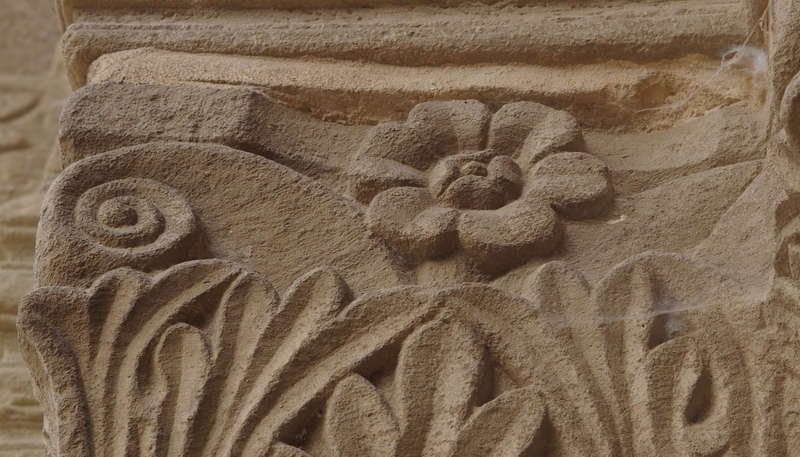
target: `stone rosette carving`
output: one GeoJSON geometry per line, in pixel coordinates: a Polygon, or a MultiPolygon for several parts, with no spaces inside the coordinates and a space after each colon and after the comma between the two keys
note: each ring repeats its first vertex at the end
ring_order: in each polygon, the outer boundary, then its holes
{"type": "Polygon", "coordinates": [[[507,104],[493,114],[480,101],[425,102],[412,109],[405,124],[381,124],[369,131],[351,165],[351,190],[356,199],[369,205],[367,220],[371,231],[412,260],[446,257],[461,249],[485,272],[500,273],[525,262],[533,256],[550,254],[557,246],[563,234],[559,216],[574,219],[590,218],[602,212],[613,198],[613,190],[604,163],[583,151],[582,135],[575,119],[567,113],[529,102],[507,104]]]}

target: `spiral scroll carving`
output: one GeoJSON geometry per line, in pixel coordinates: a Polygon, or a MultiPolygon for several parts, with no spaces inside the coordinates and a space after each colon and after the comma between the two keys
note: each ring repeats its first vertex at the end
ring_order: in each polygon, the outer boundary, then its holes
{"type": "Polygon", "coordinates": [[[70,284],[81,278],[92,278],[116,268],[128,267],[146,271],[163,269],[184,261],[207,257],[207,244],[190,203],[180,191],[166,184],[146,178],[114,176],[121,179],[103,180],[101,176],[87,176],[88,170],[70,169],[56,182],[45,205],[42,222],[45,231],[52,231],[54,236],[41,238],[38,251],[49,255],[40,255],[42,270],[40,281],[53,284],[70,284]],[[54,259],[60,264],[48,264],[54,259]]]}
{"type": "Polygon", "coordinates": [[[133,252],[142,253],[161,250],[166,247],[179,243],[181,239],[190,236],[195,226],[195,218],[190,206],[178,192],[167,186],[152,180],[137,178],[129,178],[109,182],[90,189],[81,195],[76,204],[75,211],[75,222],[77,227],[94,242],[108,248],[117,249],[129,249],[133,252]]]}

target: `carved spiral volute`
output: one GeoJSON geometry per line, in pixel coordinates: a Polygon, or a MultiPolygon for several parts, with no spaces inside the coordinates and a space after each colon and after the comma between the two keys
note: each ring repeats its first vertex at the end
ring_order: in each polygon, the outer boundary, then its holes
{"type": "Polygon", "coordinates": [[[40,264],[39,282],[50,285],[79,284],[115,268],[127,267],[145,271],[160,270],[184,261],[207,257],[207,244],[190,203],[180,191],[163,183],[149,179],[134,177],[124,177],[103,182],[80,175],[75,176],[68,170],[54,186],[52,193],[54,197],[45,202],[42,224],[45,231],[52,231],[54,236],[43,237],[38,245],[40,264]]]}
{"type": "Polygon", "coordinates": [[[75,224],[84,234],[94,242],[109,249],[128,249],[141,254],[153,251],[159,251],[178,242],[192,233],[195,228],[195,218],[191,208],[185,200],[176,190],[152,180],[137,178],[129,178],[105,183],[90,189],[81,195],[77,202],[75,210],[75,224]]]}

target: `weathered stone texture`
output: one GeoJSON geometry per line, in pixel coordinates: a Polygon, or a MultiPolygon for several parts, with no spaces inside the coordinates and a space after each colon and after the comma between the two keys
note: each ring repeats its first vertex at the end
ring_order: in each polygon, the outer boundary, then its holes
{"type": "Polygon", "coordinates": [[[48,110],[59,93],[47,79],[30,79],[31,89],[11,91],[0,112],[0,159],[19,151],[19,170],[42,173],[39,187],[22,177],[0,207],[0,274],[0,329],[10,336],[17,298],[32,287],[19,306],[19,348],[7,337],[0,393],[14,392],[0,421],[25,416],[28,433],[44,413],[45,448],[51,455],[96,456],[792,456],[800,450],[800,341],[797,336],[800,282],[800,16],[791,0],[538,1],[228,0],[59,0],[57,10],[64,31],[62,47],[72,93],[59,121],[56,155],[36,152],[55,135],[33,139],[27,132],[55,124],[48,110]],[[41,410],[32,402],[20,357],[29,365],[41,410]],[[30,273],[32,236],[39,221],[34,266],[30,273]]]}

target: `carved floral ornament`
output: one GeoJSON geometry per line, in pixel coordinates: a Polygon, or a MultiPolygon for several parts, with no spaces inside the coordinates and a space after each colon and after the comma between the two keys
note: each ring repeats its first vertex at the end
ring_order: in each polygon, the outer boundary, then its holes
{"type": "MultiPolygon", "coordinates": [[[[772,136],[760,179],[740,201],[763,209],[754,223],[764,231],[728,231],[764,240],[760,254],[770,278],[755,286],[726,269],[724,256],[745,238],[724,237],[710,245],[723,255],[643,253],[621,262],[592,284],[566,262],[517,269],[491,285],[471,283],[444,288],[414,286],[413,268],[429,259],[469,260],[494,277],[558,248],[563,220],[594,218],[611,204],[613,193],[605,166],[585,149],[577,123],[571,115],[527,101],[490,109],[475,101],[424,103],[413,109],[405,123],[374,126],[353,156],[347,178],[354,201],[327,186],[274,161],[243,152],[248,142],[164,143],[142,143],[163,137],[131,136],[132,147],[100,154],[85,144],[86,155],[64,171],[47,196],[37,243],[37,289],[22,300],[18,322],[21,350],[34,378],[50,456],[325,456],[651,456],[712,457],[793,455],[798,447],[797,418],[800,411],[800,312],[800,115],[800,79],[796,76],[785,93],[781,118],[787,129],[772,136]],[[301,233],[324,213],[326,224],[301,233]],[[298,218],[295,207],[311,208],[298,218]]],[[[102,40],[84,39],[79,26],[70,32],[92,46],[102,40]]],[[[419,269],[444,265],[433,261],[419,269]]]]}
{"type": "Polygon", "coordinates": [[[720,283],[718,300],[737,308],[735,285],[677,255],[645,255],[620,265],[593,291],[576,272],[560,262],[548,264],[531,277],[525,299],[485,285],[465,285],[439,291],[412,286],[377,292],[353,300],[349,287],[334,271],[323,269],[304,275],[281,300],[262,276],[230,262],[215,260],[189,261],[154,275],[123,268],[104,274],[87,290],[64,287],[40,288],[23,301],[19,320],[22,348],[32,369],[46,417],[46,441],[51,455],[299,456],[484,455],[718,455],[722,450],[746,456],[753,420],[748,364],[731,336],[736,334],[716,305],[665,315],[664,302],[681,302],[685,282],[720,283]],[[675,281],[677,289],[653,289],[660,280],[675,281]],[[634,319],[608,318],[620,314],[640,316],[634,319]]]}
{"type": "MultiPolygon", "coordinates": [[[[447,289],[412,286],[381,288],[357,297],[340,273],[325,267],[300,276],[281,297],[260,271],[239,262],[217,259],[210,231],[214,214],[193,204],[203,199],[186,191],[197,179],[159,170],[191,158],[218,168],[234,154],[280,184],[279,172],[310,189],[312,181],[267,160],[222,146],[152,143],[85,158],[64,171],[50,190],[42,216],[37,265],[39,287],[22,301],[18,321],[21,349],[32,372],[45,416],[46,445],[51,456],[483,456],[487,455],[634,456],[716,456],[781,455],[790,446],[792,403],[799,397],[789,382],[794,377],[798,296],[798,193],[787,194],[777,213],[779,234],[771,290],[757,296],[722,270],[690,256],[649,252],[628,258],[591,287],[580,273],[563,262],[549,262],[530,275],[518,295],[486,284],[463,284],[447,289]]],[[[419,105],[405,125],[377,126],[351,166],[353,190],[362,202],[368,202],[372,228],[379,235],[378,204],[398,192],[426,193],[429,203],[420,214],[455,214],[456,245],[488,268],[508,268],[469,250],[463,219],[496,216],[514,222],[514,211],[558,212],[565,217],[589,217],[608,203],[611,193],[604,166],[586,153],[559,151],[580,148],[578,129],[566,114],[532,104],[510,104],[493,115],[475,101],[419,105]],[[408,138],[424,138],[425,125],[438,125],[440,144],[420,142],[420,151],[439,151],[427,164],[407,165],[404,156],[380,152],[378,137],[408,152],[408,138]],[[462,127],[483,112],[475,129],[462,127]],[[568,187],[576,172],[583,187],[568,187]]],[[[787,91],[783,153],[795,157],[797,77],[787,91]]]]}
{"type": "Polygon", "coordinates": [[[583,220],[599,214],[613,200],[613,189],[607,175],[607,168],[600,160],[582,151],[583,139],[576,120],[567,113],[529,102],[507,104],[493,114],[479,101],[424,102],[412,109],[405,124],[380,124],[369,132],[351,165],[351,190],[357,200],[369,204],[367,219],[371,231],[413,260],[450,256],[456,250],[462,250],[486,272],[498,273],[523,263],[533,256],[550,254],[560,242],[562,231],[559,216],[583,220]]]}

